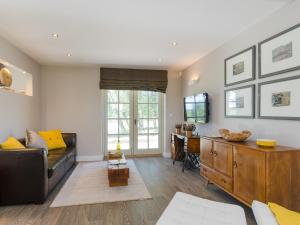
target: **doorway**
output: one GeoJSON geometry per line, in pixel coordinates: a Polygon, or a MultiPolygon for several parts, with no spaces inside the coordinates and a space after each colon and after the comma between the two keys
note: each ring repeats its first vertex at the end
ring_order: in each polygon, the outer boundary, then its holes
{"type": "Polygon", "coordinates": [[[127,155],[137,155],[158,154],[162,153],[162,142],[163,106],[163,94],[159,92],[145,91],[119,90],[106,90],[104,99],[105,103],[105,147],[106,151],[115,150],[119,141],[122,151],[127,155]]]}

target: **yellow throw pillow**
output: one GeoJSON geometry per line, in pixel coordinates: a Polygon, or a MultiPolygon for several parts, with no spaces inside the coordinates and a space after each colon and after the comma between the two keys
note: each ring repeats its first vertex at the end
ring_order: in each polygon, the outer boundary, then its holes
{"type": "Polygon", "coordinates": [[[60,130],[51,130],[49,131],[40,131],[38,132],[39,134],[46,143],[48,147],[48,150],[51,150],[61,148],[66,148],[66,145],[64,141],[60,130]]]}
{"type": "Polygon", "coordinates": [[[277,221],[280,225],[300,225],[300,213],[295,212],[287,209],[281,206],[274,203],[268,203],[268,205],[271,210],[275,216],[277,221]]]}
{"type": "Polygon", "coordinates": [[[0,144],[1,148],[4,150],[20,149],[25,149],[25,146],[20,143],[16,138],[10,136],[6,141],[0,144]]]}

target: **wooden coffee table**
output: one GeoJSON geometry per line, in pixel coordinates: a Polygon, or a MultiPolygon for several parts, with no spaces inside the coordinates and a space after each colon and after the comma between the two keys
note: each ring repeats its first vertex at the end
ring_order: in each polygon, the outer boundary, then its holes
{"type": "MultiPolygon", "coordinates": [[[[128,186],[129,171],[129,167],[126,165],[128,164],[112,165],[108,163],[108,175],[109,185],[110,187],[121,186],[128,186]]],[[[110,157],[113,155],[109,153],[108,159],[121,159],[119,158],[125,159],[124,153],[123,155],[122,153],[122,157],[117,158],[115,154],[114,157],[110,157]]]]}

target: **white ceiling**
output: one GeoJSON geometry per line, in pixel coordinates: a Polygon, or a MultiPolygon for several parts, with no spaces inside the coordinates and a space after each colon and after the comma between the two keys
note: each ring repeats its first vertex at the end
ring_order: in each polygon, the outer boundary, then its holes
{"type": "Polygon", "coordinates": [[[85,0],[0,0],[0,35],[21,49],[41,64],[47,65],[120,65],[170,68],[179,70],[188,66],[206,54],[232,38],[244,29],[260,20],[286,4],[289,0],[85,0]],[[55,39],[50,35],[58,32],[59,38],[55,39]],[[178,42],[178,46],[171,45],[174,41],[178,42]],[[72,53],[72,57],[66,57],[68,52],[72,53]]]}

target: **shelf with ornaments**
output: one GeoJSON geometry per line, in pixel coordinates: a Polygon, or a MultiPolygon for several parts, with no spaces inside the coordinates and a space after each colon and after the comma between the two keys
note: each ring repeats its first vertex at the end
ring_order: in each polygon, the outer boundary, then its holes
{"type": "Polygon", "coordinates": [[[33,81],[32,74],[29,73],[23,70],[12,64],[0,59],[0,91],[3,91],[13,93],[20,94],[28,96],[33,96],[33,81]]]}

